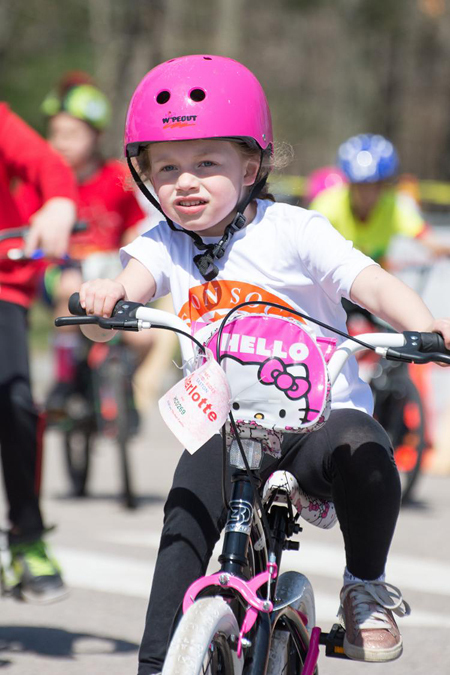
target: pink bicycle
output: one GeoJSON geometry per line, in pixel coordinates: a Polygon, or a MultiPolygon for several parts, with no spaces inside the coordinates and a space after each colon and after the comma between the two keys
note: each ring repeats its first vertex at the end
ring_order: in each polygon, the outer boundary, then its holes
{"type": "Polygon", "coordinates": [[[228,514],[218,571],[198,579],[188,588],[163,668],[163,675],[281,675],[315,675],[318,671],[319,648],[322,644],[328,657],[346,658],[343,649],[344,629],[336,623],[328,633],[315,624],[314,590],[305,575],[295,571],[280,572],[283,550],[300,548],[293,537],[301,533],[300,516],[319,527],[330,528],[336,520],[333,504],[316,499],[304,493],[293,476],[285,471],[276,471],[263,486],[259,474],[264,452],[279,456],[281,439],[285,433],[308,433],[326,423],[333,384],[349,358],[359,350],[370,349],[388,359],[409,362],[450,362],[450,356],[440,335],[427,333],[371,333],[351,337],[339,332],[345,339],[337,346],[335,339],[316,338],[308,325],[316,320],[274,303],[261,303],[267,313],[257,314],[239,311],[259,303],[242,303],[216,324],[202,327],[191,336],[182,320],[165,312],[129,302],[119,302],[112,318],[78,316],[59,318],[56,325],[72,323],[96,323],[105,328],[136,330],[157,327],[177,331],[188,374],[162,398],[160,408],[164,418],[190,451],[195,451],[221,424],[224,452],[233,468],[231,497],[227,505],[228,514]]]}

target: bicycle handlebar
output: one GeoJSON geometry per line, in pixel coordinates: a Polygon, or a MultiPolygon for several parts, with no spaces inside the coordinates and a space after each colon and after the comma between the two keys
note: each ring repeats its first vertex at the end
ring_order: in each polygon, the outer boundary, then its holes
{"type": "MultiPolygon", "coordinates": [[[[41,248],[36,250],[28,257],[25,256],[22,248],[10,248],[7,253],[8,259],[15,261],[27,259],[28,260],[39,260],[46,257],[44,252],[41,248]]],[[[20,239],[25,240],[29,231],[29,226],[27,225],[16,228],[11,228],[0,231],[0,242],[10,239],[20,239]]],[[[86,231],[88,228],[88,223],[84,221],[75,222],[71,232],[73,234],[86,231]]],[[[68,258],[68,256],[64,256],[64,260],[68,258]]]]}
{"type": "Polygon", "coordinates": [[[105,329],[132,331],[138,331],[142,329],[139,324],[136,318],[136,310],[144,306],[140,303],[129,302],[122,300],[116,303],[111,317],[107,318],[96,316],[87,316],[85,309],[81,306],[78,293],[75,293],[70,296],[68,303],[68,307],[73,317],[60,317],[55,320],[55,325],[58,327],[65,325],[71,325],[96,324],[105,329]]]}
{"type": "Polygon", "coordinates": [[[395,360],[404,361],[405,358],[416,363],[441,362],[450,363],[450,350],[446,350],[444,339],[441,335],[437,333],[406,331],[403,334],[405,338],[405,345],[396,349],[388,349],[386,355],[389,360],[395,360]]]}
{"type": "MultiPolygon", "coordinates": [[[[443,337],[437,333],[406,331],[402,333],[370,333],[347,337],[345,341],[337,347],[328,364],[331,384],[335,382],[344,365],[350,356],[364,349],[372,349],[389,360],[419,363],[433,362],[450,364],[450,350],[446,349],[443,337]]],[[[79,303],[79,293],[74,293],[69,300],[69,311],[77,316],[59,317],[54,321],[56,326],[88,324],[98,324],[102,329],[137,331],[153,327],[170,329],[182,335],[181,344],[183,359],[188,362],[194,355],[192,342],[200,343],[186,332],[186,324],[176,315],[137,303],[122,300],[117,303],[110,318],[95,316],[86,316],[85,311],[79,303]]]]}
{"type": "Polygon", "coordinates": [[[70,297],[68,301],[68,307],[69,311],[72,315],[81,316],[86,316],[86,310],[81,306],[80,301],[79,293],[73,293],[70,297]]]}
{"type": "Polygon", "coordinates": [[[196,343],[200,350],[204,352],[204,346],[194,337],[188,333],[186,324],[176,315],[156,308],[148,307],[140,303],[122,300],[118,301],[113,309],[112,316],[108,318],[97,316],[88,316],[79,301],[79,294],[75,293],[70,296],[68,304],[69,310],[75,316],[67,317],[58,317],[55,321],[56,326],[97,324],[102,328],[108,330],[115,330],[138,331],[152,327],[171,330],[178,334],[182,353],[183,361],[187,362],[193,358],[194,354],[192,344],[196,343]]]}
{"type": "MultiPolygon", "coordinates": [[[[11,228],[5,229],[0,231],[0,242],[9,239],[14,239],[19,238],[24,239],[29,231],[30,227],[29,225],[26,225],[15,228],[11,228]]],[[[88,226],[87,222],[83,221],[76,221],[72,229],[72,234],[85,231],[87,230],[88,226]]]]}

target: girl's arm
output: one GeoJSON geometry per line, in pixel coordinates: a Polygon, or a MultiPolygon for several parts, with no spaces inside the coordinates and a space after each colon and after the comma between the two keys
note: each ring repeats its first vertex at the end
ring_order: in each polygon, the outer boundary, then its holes
{"type": "MultiPolygon", "coordinates": [[[[117,302],[124,299],[145,304],[152,299],[156,291],[156,284],[153,276],[145,266],[132,257],[121,273],[115,280],[102,279],[86,282],[80,287],[80,303],[88,315],[97,315],[105,317],[111,316],[114,307],[117,302]]],[[[89,339],[96,341],[109,341],[117,331],[105,330],[95,325],[80,326],[82,331],[89,339]]]]}
{"type": "Polygon", "coordinates": [[[400,280],[376,265],[371,265],[359,273],[353,283],[350,294],[351,300],[387,322],[399,331],[410,330],[438,332],[442,334],[445,340],[446,347],[450,349],[450,319],[435,319],[418,294],[400,280]]]}

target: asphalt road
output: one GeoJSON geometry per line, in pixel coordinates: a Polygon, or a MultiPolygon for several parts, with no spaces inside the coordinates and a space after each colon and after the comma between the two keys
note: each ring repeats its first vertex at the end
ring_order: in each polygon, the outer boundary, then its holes
{"type": "MultiPolygon", "coordinates": [[[[135,675],[139,642],[141,636],[161,523],[163,501],[181,448],[164,427],[156,410],[147,417],[145,432],[134,442],[132,452],[134,481],[139,498],[139,508],[132,513],[124,509],[118,497],[119,487],[118,459],[113,446],[103,442],[95,453],[90,496],[82,500],[70,498],[59,439],[55,431],[48,434],[45,466],[43,507],[48,521],[57,525],[50,542],[63,567],[70,594],[66,600],[41,608],[8,598],[0,599],[0,667],[9,675],[86,675],[135,675]]],[[[415,504],[402,510],[388,565],[388,580],[399,586],[413,609],[411,616],[401,621],[406,651],[401,659],[389,665],[364,664],[328,659],[321,655],[321,674],[358,675],[374,672],[392,675],[428,674],[447,675],[450,671],[450,542],[448,537],[450,516],[450,479],[425,476],[419,483],[415,504]]],[[[312,580],[316,595],[318,625],[328,630],[335,617],[343,567],[343,555],[339,529],[320,531],[306,523],[302,537],[301,551],[285,554],[285,565],[303,571],[312,580]]]]}

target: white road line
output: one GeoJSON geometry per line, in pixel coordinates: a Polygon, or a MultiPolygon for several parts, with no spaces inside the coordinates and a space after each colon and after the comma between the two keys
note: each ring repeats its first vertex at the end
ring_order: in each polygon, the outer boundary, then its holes
{"type": "MultiPolygon", "coordinates": [[[[415,611],[413,607],[410,615],[398,620],[400,629],[407,627],[420,627],[429,628],[433,627],[450,628],[450,615],[441,614],[420,610],[415,611]]],[[[329,629],[331,623],[337,623],[336,617],[339,605],[339,599],[338,595],[324,594],[319,592],[315,592],[316,616],[316,623],[323,629],[329,629]]]]}
{"type": "MultiPolygon", "coordinates": [[[[450,569],[449,564],[426,558],[411,559],[410,557],[402,555],[389,555],[387,569],[387,580],[403,590],[408,589],[421,592],[450,596],[450,569]]],[[[327,577],[341,579],[345,565],[344,550],[339,547],[330,545],[307,542],[301,548],[301,558],[297,552],[287,551],[283,556],[283,567],[297,570],[307,574],[317,574],[327,577]]]]}
{"type": "Polygon", "coordinates": [[[160,533],[153,532],[131,531],[126,531],[119,532],[115,531],[113,532],[104,533],[101,538],[103,541],[116,544],[136,547],[141,548],[148,548],[159,549],[160,533]]]}
{"type": "Polygon", "coordinates": [[[136,597],[148,597],[154,570],[154,562],[145,563],[128,557],[95,553],[60,547],[53,545],[55,554],[62,568],[65,580],[68,586],[114,593],[136,597]]]}
{"type": "MultiPolygon", "coordinates": [[[[406,555],[391,554],[388,559],[387,571],[388,581],[401,588],[422,592],[450,596],[450,564],[427,558],[412,559],[406,555]]],[[[301,544],[300,552],[287,551],[283,555],[283,568],[301,571],[306,574],[315,574],[334,579],[341,579],[345,565],[344,548],[331,544],[325,544],[309,541],[305,538],[301,544]]],[[[153,532],[145,533],[134,531],[107,534],[104,538],[105,541],[123,545],[150,547],[157,550],[159,544],[159,533],[153,532]]],[[[213,555],[217,558],[221,544],[220,542],[213,555]]]]}
{"type": "MultiPolygon", "coordinates": [[[[86,589],[148,599],[154,567],[153,561],[146,562],[138,561],[129,557],[95,553],[54,546],[55,553],[61,563],[66,581],[69,587],[86,589]]],[[[326,594],[315,591],[316,603],[317,621],[322,628],[326,628],[335,621],[339,600],[337,594],[326,594]]],[[[426,611],[417,611],[413,609],[412,614],[400,622],[405,626],[416,626],[450,628],[450,615],[442,614],[426,611]]],[[[291,551],[285,558],[292,556],[291,551]]],[[[333,562],[329,556],[328,561],[333,562]]]]}

